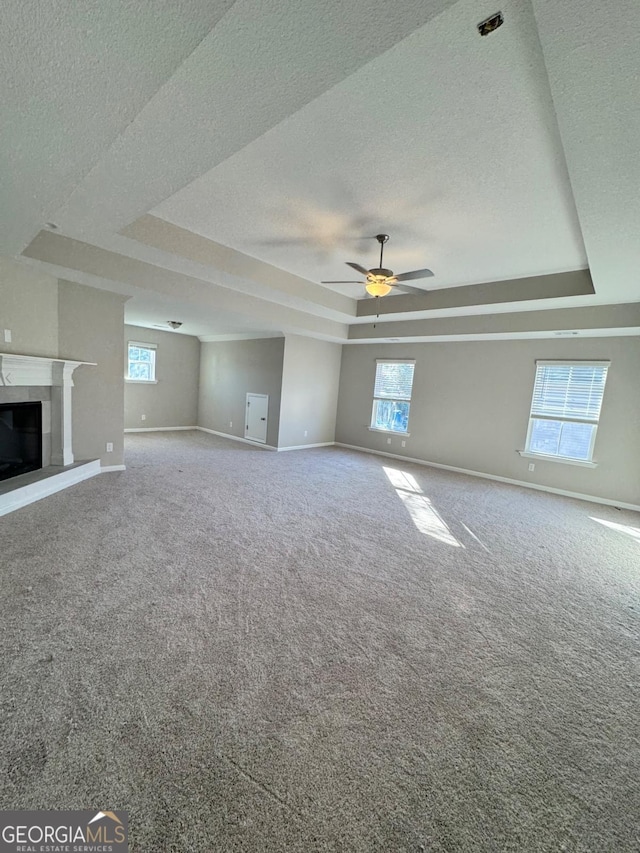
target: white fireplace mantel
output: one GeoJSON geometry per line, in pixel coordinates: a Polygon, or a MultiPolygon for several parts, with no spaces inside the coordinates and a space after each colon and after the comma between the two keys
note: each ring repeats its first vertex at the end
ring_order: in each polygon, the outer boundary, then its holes
{"type": "Polygon", "coordinates": [[[52,436],[51,459],[52,464],[66,466],[74,463],[72,447],[72,403],[73,373],[80,365],[96,366],[96,363],[57,358],[23,355],[12,353],[0,353],[0,387],[45,386],[51,387],[51,399],[52,436]]]}
{"type": "Polygon", "coordinates": [[[69,385],[73,387],[72,373],[80,365],[96,366],[96,363],[38,356],[31,356],[12,353],[0,353],[0,386],[50,386],[62,384],[68,379],[69,385]]]}

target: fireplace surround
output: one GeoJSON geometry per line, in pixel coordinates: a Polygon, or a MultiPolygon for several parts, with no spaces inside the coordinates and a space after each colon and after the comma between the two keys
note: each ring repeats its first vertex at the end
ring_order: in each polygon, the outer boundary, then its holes
{"type": "MultiPolygon", "coordinates": [[[[12,408],[15,413],[21,403],[37,406],[40,410],[39,447],[41,455],[39,463],[26,472],[17,472],[4,479],[0,473],[0,516],[100,472],[100,461],[94,460],[81,464],[75,463],[72,445],[72,405],[73,373],[79,366],[95,366],[95,363],[59,358],[0,353],[0,414],[12,408]]],[[[28,441],[34,442],[32,433],[28,441]]]]}
{"type": "Polygon", "coordinates": [[[95,363],[43,357],[0,353],[0,403],[9,402],[16,402],[16,388],[24,401],[30,399],[29,388],[40,386],[50,389],[51,444],[51,464],[65,466],[74,463],[72,447],[72,403],[73,373],[78,366],[85,365],[95,366],[95,363]]]}

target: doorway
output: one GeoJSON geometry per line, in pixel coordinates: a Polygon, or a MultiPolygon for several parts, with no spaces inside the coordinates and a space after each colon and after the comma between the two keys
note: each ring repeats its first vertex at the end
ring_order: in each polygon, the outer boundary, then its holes
{"type": "Polygon", "coordinates": [[[246,393],[246,402],[245,439],[262,443],[266,443],[267,437],[268,395],[253,393],[246,393]]]}

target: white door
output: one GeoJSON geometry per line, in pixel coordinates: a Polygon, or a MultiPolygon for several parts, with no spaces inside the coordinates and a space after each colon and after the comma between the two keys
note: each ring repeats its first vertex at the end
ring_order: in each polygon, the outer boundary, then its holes
{"type": "Polygon", "coordinates": [[[247,393],[246,398],[246,411],[245,434],[245,438],[266,444],[267,436],[268,395],[252,393],[247,393]]]}

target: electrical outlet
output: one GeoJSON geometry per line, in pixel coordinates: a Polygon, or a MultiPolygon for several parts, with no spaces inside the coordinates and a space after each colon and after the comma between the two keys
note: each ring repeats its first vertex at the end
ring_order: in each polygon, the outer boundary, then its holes
{"type": "Polygon", "coordinates": [[[141,420],[144,421],[146,420],[146,414],[142,414],[141,416],[141,420]]]}
{"type": "Polygon", "coordinates": [[[12,334],[10,329],[5,329],[4,332],[4,341],[9,344],[12,340],[12,334]]]}
{"type": "Polygon", "coordinates": [[[406,440],[402,440],[401,445],[403,447],[407,446],[406,445],[406,440]]]}
{"type": "Polygon", "coordinates": [[[231,420],[229,423],[229,428],[232,428],[233,427],[233,423],[231,420]]]}
{"type": "Polygon", "coordinates": [[[387,438],[387,444],[391,444],[391,438],[387,438]]]}
{"type": "Polygon", "coordinates": [[[306,429],[304,432],[304,437],[307,437],[308,433],[308,432],[306,429]]]}
{"type": "Polygon", "coordinates": [[[106,452],[109,452],[107,453],[113,452],[113,443],[111,442],[107,442],[106,445],[106,452]]]}
{"type": "Polygon", "coordinates": [[[529,471],[532,472],[535,470],[535,463],[529,463],[528,468],[529,471]]]}

